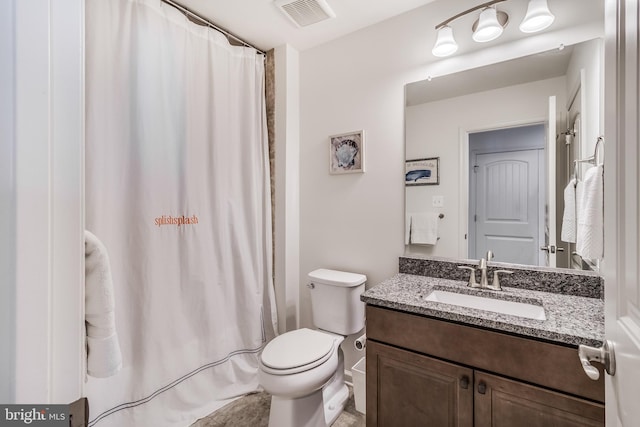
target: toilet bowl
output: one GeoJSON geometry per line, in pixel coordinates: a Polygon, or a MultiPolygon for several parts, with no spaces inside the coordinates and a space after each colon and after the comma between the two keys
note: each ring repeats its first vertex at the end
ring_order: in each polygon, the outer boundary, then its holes
{"type": "Polygon", "coordinates": [[[304,328],[284,333],[267,344],[261,354],[259,368],[259,381],[264,390],[272,395],[269,427],[326,427],[334,422],[341,412],[348,397],[348,389],[344,380],[344,356],[340,346],[345,336],[360,331],[364,326],[364,305],[359,298],[365,287],[366,276],[359,274],[321,269],[309,273],[314,325],[319,329],[304,328]]]}
{"type": "Polygon", "coordinates": [[[264,350],[260,362],[259,381],[265,391],[272,395],[269,426],[325,427],[334,421],[341,411],[348,396],[348,390],[344,384],[344,365],[342,353],[339,347],[344,338],[330,333],[303,328],[281,335],[270,342],[264,350]],[[327,413],[336,415],[331,419],[326,418],[327,413]],[[327,387],[333,383],[338,386],[327,387]],[[340,386],[341,382],[344,390],[340,386]]]}

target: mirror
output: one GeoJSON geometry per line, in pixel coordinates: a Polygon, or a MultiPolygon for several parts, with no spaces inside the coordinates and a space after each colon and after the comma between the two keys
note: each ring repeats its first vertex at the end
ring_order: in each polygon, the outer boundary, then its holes
{"type": "MultiPolygon", "coordinates": [[[[405,211],[406,217],[405,254],[480,259],[490,248],[495,254],[494,261],[564,268],[592,269],[599,260],[583,260],[576,252],[575,244],[563,241],[572,239],[562,236],[565,190],[573,174],[580,178],[591,165],[581,161],[574,170],[573,163],[593,155],[598,137],[603,134],[602,87],[603,43],[601,39],[593,39],[572,46],[408,84],[405,88],[405,147],[406,173],[413,178],[405,182],[405,211]],[[439,175],[437,184],[426,171],[415,171],[425,158],[438,166],[427,168],[439,175]],[[434,241],[432,235],[434,222],[437,236],[434,241]],[[412,230],[422,228],[423,232],[414,235],[412,230]]],[[[564,222],[565,232],[570,223],[564,222]]]]}

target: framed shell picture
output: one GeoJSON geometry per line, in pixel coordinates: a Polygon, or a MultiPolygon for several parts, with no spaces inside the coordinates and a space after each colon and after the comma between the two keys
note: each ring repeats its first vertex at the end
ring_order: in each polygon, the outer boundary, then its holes
{"type": "Polygon", "coordinates": [[[432,157],[434,158],[429,158],[406,160],[405,175],[405,185],[408,186],[431,185],[439,185],[439,157],[432,157]]]}
{"type": "Polygon", "coordinates": [[[364,130],[329,136],[329,174],[361,173],[365,171],[364,162],[364,130]]]}

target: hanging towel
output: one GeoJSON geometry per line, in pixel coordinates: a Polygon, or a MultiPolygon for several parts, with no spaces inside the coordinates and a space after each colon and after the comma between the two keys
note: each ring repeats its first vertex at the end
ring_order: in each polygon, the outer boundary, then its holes
{"type": "Polygon", "coordinates": [[[411,219],[411,229],[410,242],[414,244],[435,245],[438,238],[438,214],[434,212],[422,213],[412,214],[411,219]]]}
{"type": "Polygon", "coordinates": [[[583,259],[599,259],[603,258],[604,236],[604,216],[603,212],[604,208],[603,197],[603,165],[598,165],[587,170],[584,175],[582,190],[578,194],[577,218],[576,251],[583,259]]]}
{"type": "Polygon", "coordinates": [[[576,243],[576,231],[577,227],[576,220],[576,191],[577,179],[572,178],[564,190],[564,209],[561,232],[561,240],[565,242],[576,243]]]}
{"type": "Polygon", "coordinates": [[[122,357],[116,331],[114,308],[113,286],[109,260],[106,248],[98,238],[90,232],[85,230],[85,315],[87,346],[87,373],[94,377],[108,377],[116,374],[122,368],[122,357]]]}

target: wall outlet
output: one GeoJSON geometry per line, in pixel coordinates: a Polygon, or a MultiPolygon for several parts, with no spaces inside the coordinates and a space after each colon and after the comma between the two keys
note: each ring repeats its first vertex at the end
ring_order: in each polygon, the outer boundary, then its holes
{"type": "Polygon", "coordinates": [[[443,196],[433,196],[432,199],[432,206],[435,207],[443,207],[444,205],[444,200],[443,196]]]}

